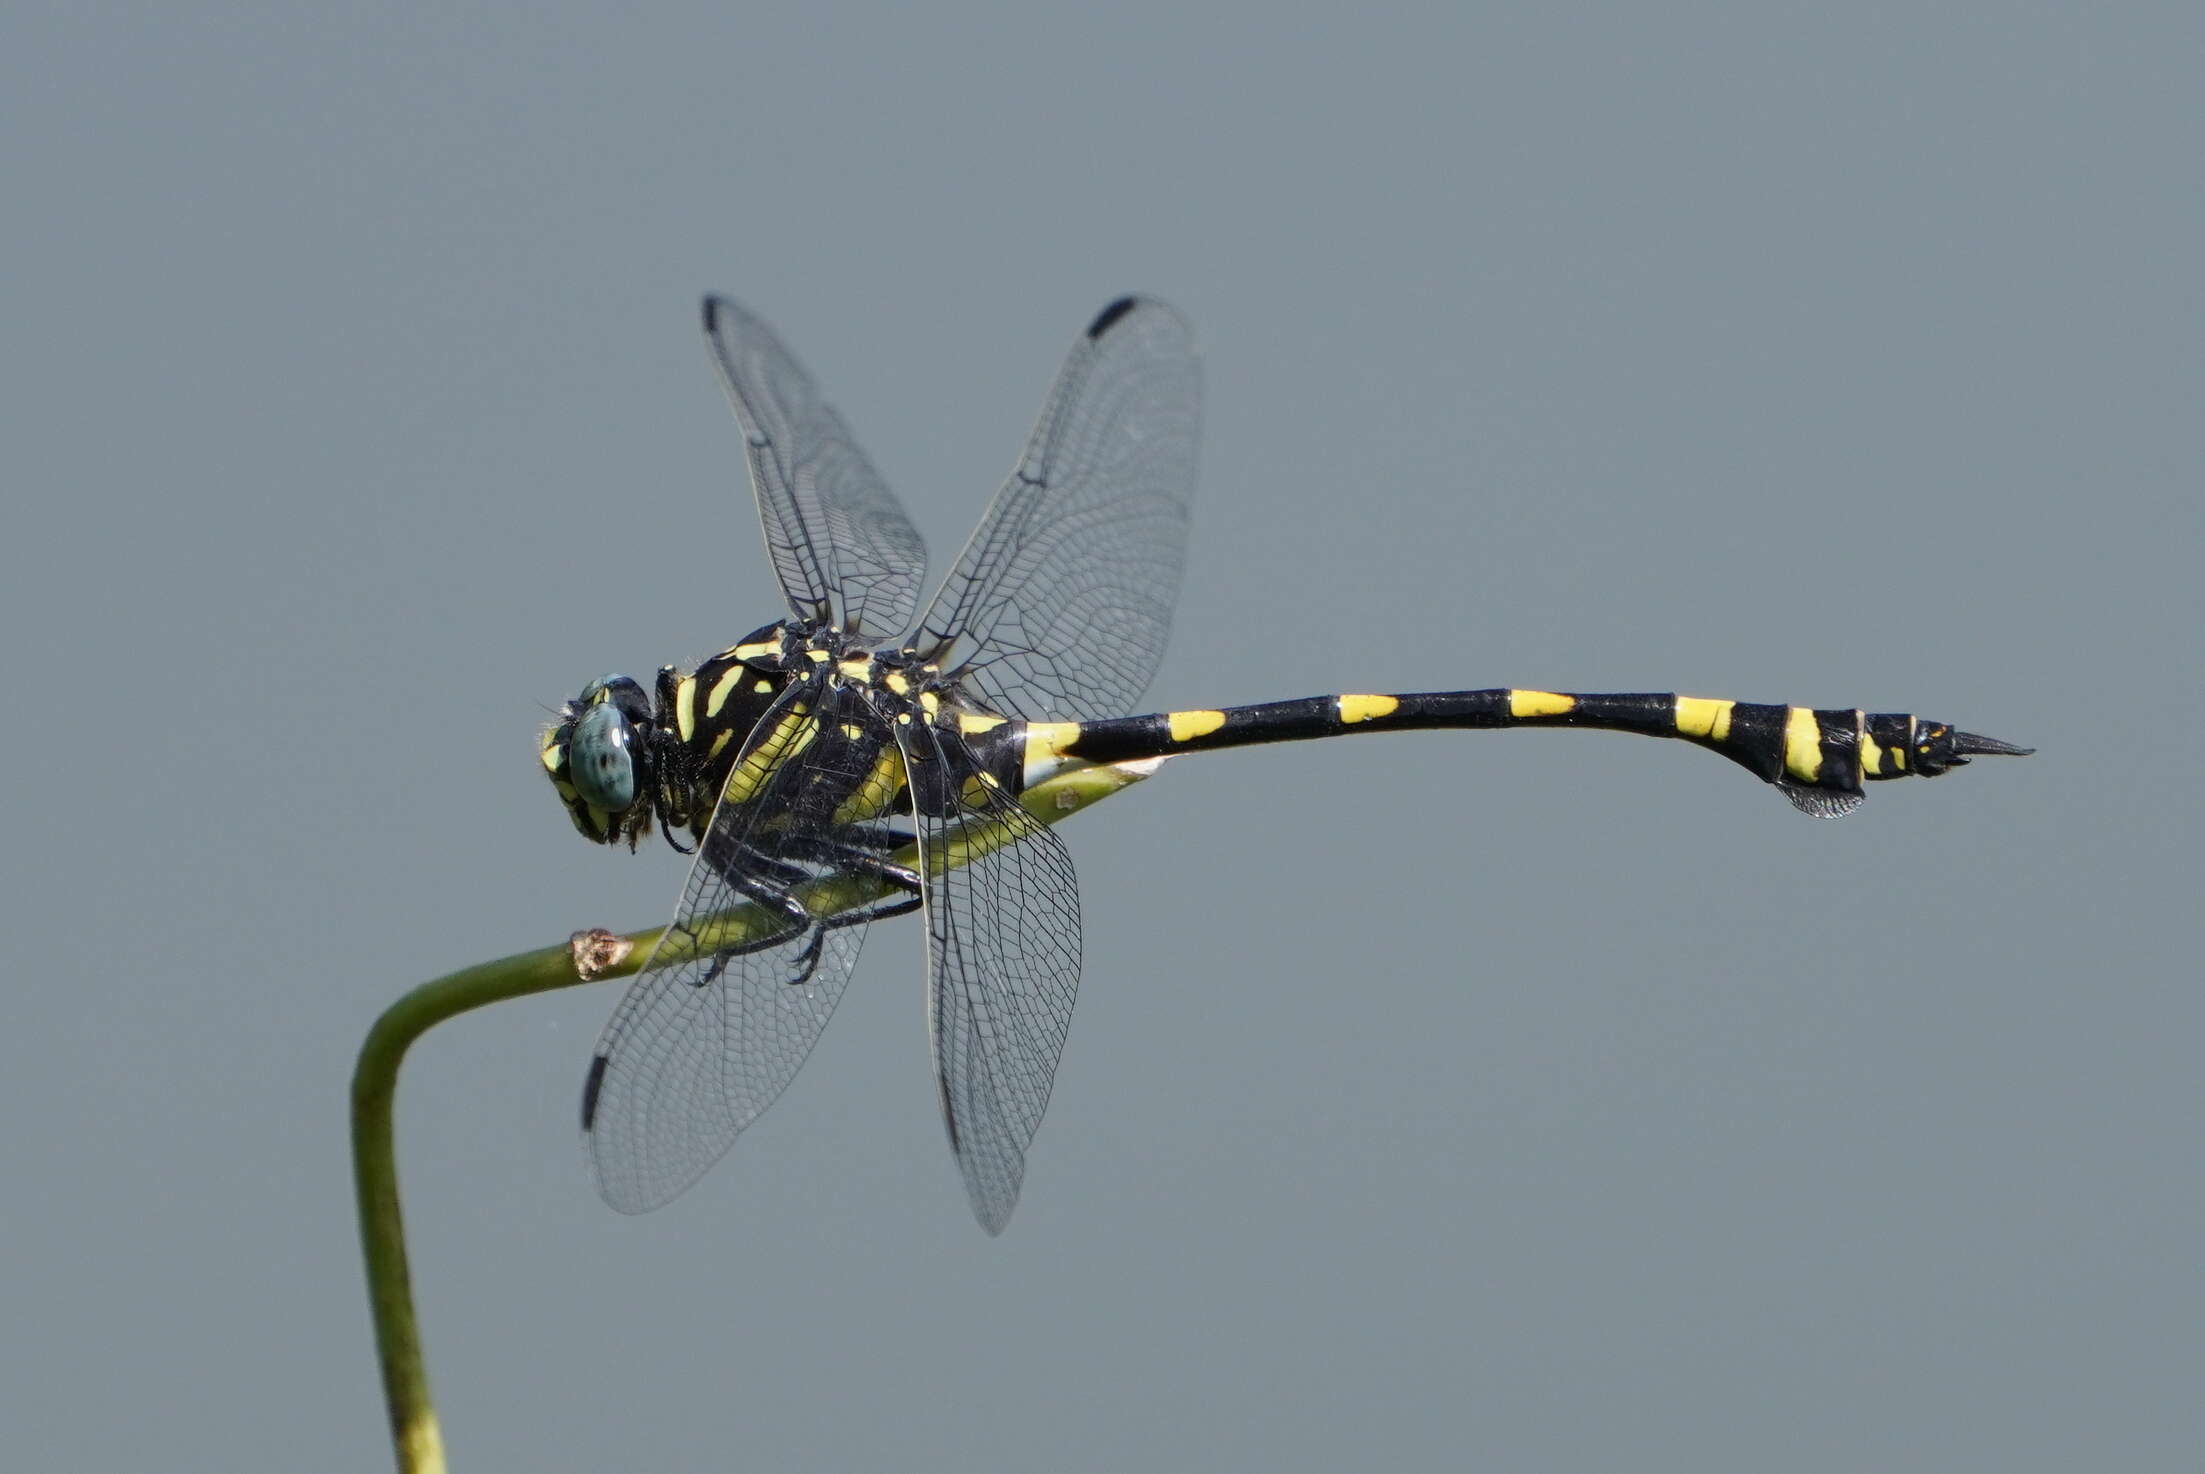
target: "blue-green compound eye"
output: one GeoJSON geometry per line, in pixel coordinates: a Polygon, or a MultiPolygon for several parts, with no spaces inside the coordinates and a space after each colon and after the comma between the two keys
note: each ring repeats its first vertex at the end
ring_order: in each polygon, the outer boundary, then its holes
{"type": "Polygon", "coordinates": [[[605,702],[591,707],[575,724],[568,745],[568,775],[579,796],[590,806],[617,815],[629,809],[636,800],[635,762],[630,751],[631,729],[628,719],[615,703],[605,702]]]}

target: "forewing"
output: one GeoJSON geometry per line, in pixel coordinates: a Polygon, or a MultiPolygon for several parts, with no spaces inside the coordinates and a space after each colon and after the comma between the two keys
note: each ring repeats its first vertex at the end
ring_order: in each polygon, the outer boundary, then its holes
{"type": "MultiPolygon", "coordinates": [[[[611,1206],[628,1213],[646,1212],[677,1197],[727,1151],[739,1134],[783,1092],[812,1049],[844,990],[864,938],[864,921],[829,929],[798,928],[734,956],[714,955],[707,940],[713,918],[751,900],[738,880],[765,880],[782,889],[835,872],[813,845],[825,829],[823,807],[806,796],[817,774],[847,775],[851,761],[817,736],[825,723],[814,722],[810,742],[779,761],[747,804],[722,797],[696,855],[678,913],[605,1029],[584,1093],[584,1131],[600,1191],[611,1206]],[[805,970],[806,948],[817,944],[817,965],[805,970]]],[[[792,687],[752,734],[753,750],[785,721],[804,721],[794,709],[804,688],[792,687]]]]}
{"type": "MultiPolygon", "coordinates": [[[[917,816],[929,944],[929,1027],[945,1125],[976,1216],[990,1235],[1002,1232],[1019,1197],[1027,1150],[1045,1114],[1077,995],[1081,943],[1077,884],[1071,858],[1053,832],[999,787],[968,787],[960,818],[917,816]]],[[[897,729],[917,783],[920,764],[947,761],[957,740],[923,727],[897,729]]]]}
{"type": "Polygon", "coordinates": [[[704,308],[705,335],[747,441],[747,454],[769,555],[792,609],[799,618],[829,622],[879,641],[902,633],[917,605],[926,565],[925,544],[904,511],[802,366],[764,322],[731,300],[708,296],[704,308]]]}
{"type": "Polygon", "coordinates": [[[911,642],[998,712],[1037,720],[1128,711],[1145,689],[1162,655],[1181,582],[1190,503],[1195,484],[1201,384],[1191,328],[1173,309],[1147,298],[1126,298],[1104,310],[1077,341],[1053,386],[1025,451],[926,613],[911,642]]]}

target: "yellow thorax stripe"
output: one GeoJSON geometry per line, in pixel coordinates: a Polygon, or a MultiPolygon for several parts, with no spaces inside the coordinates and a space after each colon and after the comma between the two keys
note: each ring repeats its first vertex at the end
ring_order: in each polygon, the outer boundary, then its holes
{"type": "Polygon", "coordinates": [[[728,697],[748,674],[747,668],[739,665],[728,669],[713,686],[707,696],[704,714],[709,718],[717,718],[728,697]]]}
{"type": "Polygon", "coordinates": [[[880,816],[903,785],[903,766],[900,750],[893,744],[886,744],[881,749],[872,768],[865,778],[834,813],[835,822],[845,824],[854,823],[880,816]]]}
{"type": "Polygon", "coordinates": [[[817,735],[818,721],[806,713],[791,711],[778,720],[774,729],[756,748],[735,765],[728,778],[724,799],[737,803],[748,802],[779,764],[803,750],[817,735]]]}
{"type": "Polygon", "coordinates": [[[676,686],[675,707],[677,729],[680,740],[685,743],[693,739],[695,723],[694,701],[696,686],[694,674],[680,678],[676,686]]]}

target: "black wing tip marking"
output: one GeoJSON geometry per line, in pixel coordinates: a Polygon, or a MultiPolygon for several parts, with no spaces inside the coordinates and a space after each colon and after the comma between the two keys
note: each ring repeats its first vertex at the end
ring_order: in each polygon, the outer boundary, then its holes
{"type": "Polygon", "coordinates": [[[1133,295],[1126,295],[1119,298],[1102,309],[1087,327],[1085,335],[1089,340],[1098,340],[1139,305],[1142,299],[1133,295]]]}
{"type": "Polygon", "coordinates": [[[715,293],[707,293],[702,300],[702,326],[708,335],[719,336],[729,331],[733,320],[744,316],[744,310],[734,299],[715,293]]]}
{"type": "Polygon", "coordinates": [[[581,1104],[581,1124],[584,1132],[589,1133],[593,1128],[597,1108],[604,1079],[609,1063],[609,1055],[599,1054],[593,1056],[586,1079],[581,1104]]]}

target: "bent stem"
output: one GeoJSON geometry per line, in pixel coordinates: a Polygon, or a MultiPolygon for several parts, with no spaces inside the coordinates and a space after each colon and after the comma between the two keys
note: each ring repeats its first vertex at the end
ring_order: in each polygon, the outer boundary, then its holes
{"type": "MultiPolygon", "coordinates": [[[[580,932],[570,942],[470,967],[414,988],[377,1019],[361,1047],[351,1088],[351,1127],[356,1191],[368,1292],[397,1466],[405,1474],[443,1474],[446,1464],[418,1336],[396,1174],[393,1108],[398,1073],[407,1049],[433,1025],[488,1004],[638,972],[665,928],[619,936],[601,932],[580,932]]],[[[1052,777],[1020,796],[1026,812],[1052,825],[1154,772],[1161,759],[1075,769],[1052,777]]],[[[875,877],[836,876],[800,888],[797,895],[815,916],[828,917],[878,900],[890,887],[875,877]]],[[[932,862],[936,869],[964,864],[1012,841],[1011,827],[998,823],[971,827],[932,862]]],[[[710,944],[733,946],[784,923],[748,904],[717,917],[708,932],[710,944]]],[[[914,846],[893,857],[910,868],[920,863],[914,846]]]]}

